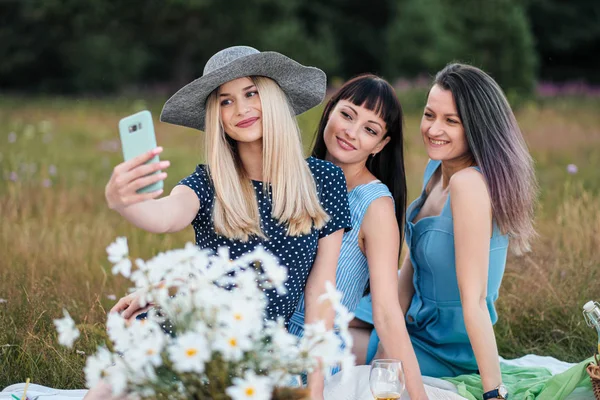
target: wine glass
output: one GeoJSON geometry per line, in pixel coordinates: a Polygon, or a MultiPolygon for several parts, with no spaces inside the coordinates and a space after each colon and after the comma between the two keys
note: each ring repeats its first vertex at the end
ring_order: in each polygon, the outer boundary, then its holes
{"type": "Polygon", "coordinates": [[[371,392],[375,399],[376,400],[399,400],[405,387],[405,380],[401,361],[394,359],[377,359],[372,361],[369,380],[371,392]]]}

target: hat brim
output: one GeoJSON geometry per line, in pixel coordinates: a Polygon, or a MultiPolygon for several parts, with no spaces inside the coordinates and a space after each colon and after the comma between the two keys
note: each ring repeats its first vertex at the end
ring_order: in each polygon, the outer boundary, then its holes
{"type": "Polygon", "coordinates": [[[270,78],[277,82],[287,96],[293,111],[298,115],[320,104],[324,100],[326,89],[326,74],[318,68],[304,66],[289,58],[277,52],[261,52],[236,59],[225,66],[209,73],[184,86],[165,103],[160,117],[161,121],[204,131],[205,127],[206,101],[209,95],[221,85],[232,80],[248,76],[262,76],[270,78]]]}

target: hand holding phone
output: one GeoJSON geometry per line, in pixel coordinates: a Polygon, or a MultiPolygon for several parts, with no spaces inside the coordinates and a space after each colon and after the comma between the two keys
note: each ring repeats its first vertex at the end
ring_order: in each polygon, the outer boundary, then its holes
{"type": "MultiPolygon", "coordinates": [[[[119,130],[122,146],[124,160],[127,161],[146,153],[157,147],[156,139],[153,124],[151,113],[145,110],[124,118],[119,121],[119,130]]],[[[163,188],[163,181],[159,180],[151,184],[137,190],[138,193],[146,193],[156,191],[163,188]]],[[[159,162],[159,157],[157,153],[152,159],[145,162],[151,164],[159,162]]],[[[162,171],[158,170],[153,172],[153,174],[158,174],[162,171]]]]}
{"type": "Polygon", "coordinates": [[[157,197],[162,193],[163,181],[168,175],[161,171],[171,164],[167,161],[160,161],[158,155],[162,152],[162,148],[156,146],[156,141],[150,112],[144,111],[122,119],[119,123],[119,128],[125,161],[114,168],[113,173],[105,189],[105,194],[108,204],[111,209],[123,208],[136,203],[157,197]]]}

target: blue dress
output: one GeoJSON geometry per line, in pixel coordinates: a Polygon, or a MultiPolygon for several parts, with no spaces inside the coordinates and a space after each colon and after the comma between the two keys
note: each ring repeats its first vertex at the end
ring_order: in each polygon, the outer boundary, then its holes
{"type": "Polygon", "coordinates": [[[311,157],[306,160],[314,178],[320,203],[331,219],[319,230],[313,229],[310,234],[299,236],[288,236],[285,227],[272,217],[272,207],[271,190],[263,191],[263,182],[253,181],[261,218],[261,227],[269,240],[253,237],[247,242],[233,240],[215,233],[212,216],[215,192],[205,165],[198,165],[194,173],[179,182],[194,190],[200,201],[200,208],[196,217],[192,222],[195,231],[196,243],[200,248],[216,251],[221,246],[229,246],[230,258],[235,259],[246,253],[250,252],[260,245],[279,259],[280,264],[288,269],[288,279],[285,285],[288,292],[284,295],[278,295],[275,289],[264,290],[268,300],[265,319],[274,319],[282,316],[287,322],[293,313],[304,290],[308,276],[314,262],[317,250],[318,240],[341,229],[351,229],[346,183],[342,170],[331,163],[311,157]]]}
{"type": "MultiPolygon", "coordinates": [[[[422,194],[408,207],[405,234],[414,271],[413,282],[415,292],[408,310],[405,314],[406,325],[423,375],[438,377],[447,377],[477,372],[478,368],[465,326],[456,273],[453,222],[449,195],[439,216],[424,217],[416,223],[412,222],[419,212],[427,196],[425,189],[431,177],[441,164],[441,161],[430,161],[426,167],[422,194]]],[[[487,295],[486,300],[492,324],[496,323],[498,317],[494,305],[497,298],[505,267],[509,240],[507,235],[503,235],[494,223],[493,233],[490,242],[487,295]]],[[[370,298],[363,298],[356,312],[357,318],[373,323],[370,298]]],[[[369,345],[368,360],[374,356],[378,341],[375,330],[369,345]]]]}
{"type": "MultiPolygon", "coordinates": [[[[348,193],[348,199],[350,208],[352,224],[352,230],[344,234],[336,274],[336,288],[343,293],[342,303],[351,313],[356,309],[368,285],[369,273],[367,258],[360,249],[358,238],[361,225],[368,208],[374,200],[384,196],[393,197],[386,185],[378,181],[374,181],[369,183],[357,186],[348,193]]],[[[303,294],[295,312],[290,320],[289,331],[298,336],[303,336],[305,311],[304,296],[303,294]]]]}

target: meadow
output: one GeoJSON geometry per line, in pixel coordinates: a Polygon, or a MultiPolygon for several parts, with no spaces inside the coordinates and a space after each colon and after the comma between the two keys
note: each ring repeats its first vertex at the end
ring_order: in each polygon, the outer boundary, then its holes
{"type": "MultiPolygon", "coordinates": [[[[146,233],[134,227],[106,207],[103,190],[113,167],[122,160],[116,124],[121,117],[148,108],[157,119],[163,100],[33,98],[9,96],[0,99],[0,388],[31,378],[33,382],[60,388],[80,388],[84,386],[83,368],[86,358],[105,338],[103,326],[107,311],[128,287],[126,280],[112,276],[104,248],[118,236],[127,236],[132,257],[149,258],[162,250],[183,246],[194,238],[191,226],[178,234],[160,235],[146,233]],[[63,308],[67,308],[83,335],[72,350],[58,346],[52,319],[61,317],[63,308]]],[[[553,97],[523,102],[517,112],[517,117],[535,160],[540,192],[535,223],[539,234],[530,253],[520,257],[510,256],[497,305],[500,318],[495,328],[500,354],[508,358],[533,353],[575,362],[591,356],[596,348],[596,332],[585,325],[581,312],[582,305],[589,300],[600,300],[600,137],[600,100],[596,98],[553,97]]],[[[202,133],[161,123],[155,120],[159,144],[165,148],[162,158],[172,161],[165,187],[167,192],[202,161],[202,133]]],[[[400,94],[406,109],[406,158],[410,201],[418,195],[427,158],[422,147],[418,126],[424,97],[400,94]]],[[[300,117],[306,149],[310,148],[321,108],[300,117]]]]}

